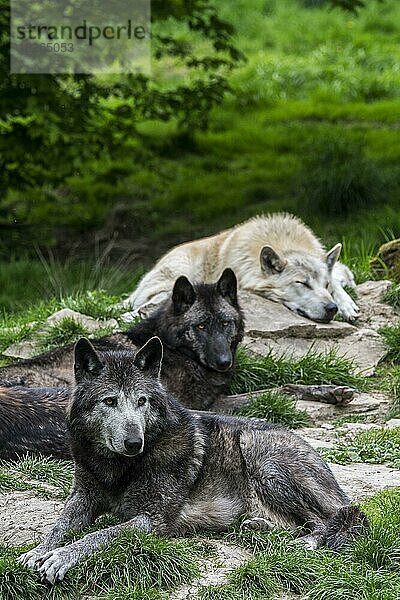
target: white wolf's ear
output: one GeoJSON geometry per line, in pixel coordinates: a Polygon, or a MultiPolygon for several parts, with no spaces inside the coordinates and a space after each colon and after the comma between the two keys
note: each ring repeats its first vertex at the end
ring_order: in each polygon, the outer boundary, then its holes
{"type": "Polygon", "coordinates": [[[326,253],[326,262],[328,269],[329,272],[331,272],[340,254],[342,248],[342,244],[338,243],[330,250],[326,253]]]}
{"type": "Polygon", "coordinates": [[[280,257],[271,246],[264,246],[261,251],[260,256],[260,261],[261,267],[264,272],[268,274],[279,273],[283,271],[288,261],[280,258],[280,257]]]}
{"type": "Polygon", "coordinates": [[[196,296],[195,290],[189,280],[184,276],[180,276],[175,282],[172,294],[172,298],[175,314],[181,314],[187,311],[190,307],[195,302],[196,296]]]}
{"type": "Polygon", "coordinates": [[[91,342],[86,338],[80,338],[75,345],[74,357],[75,355],[74,364],[74,369],[76,382],[78,383],[87,377],[94,378],[99,375],[104,366],[91,342]]]}
{"type": "Polygon", "coordinates": [[[232,304],[237,305],[237,279],[235,274],[233,270],[227,267],[223,272],[219,279],[217,283],[217,289],[221,296],[228,299],[232,304]]]}
{"type": "Polygon", "coordinates": [[[147,341],[137,352],[134,359],[134,365],[143,371],[148,371],[158,377],[160,376],[161,367],[163,356],[163,345],[159,337],[154,336],[147,341]]]}

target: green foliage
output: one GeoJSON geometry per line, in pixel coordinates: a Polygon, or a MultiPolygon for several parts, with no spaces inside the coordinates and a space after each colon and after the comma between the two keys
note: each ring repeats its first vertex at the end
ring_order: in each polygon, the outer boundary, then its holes
{"type": "Polygon", "coordinates": [[[397,366],[389,371],[387,374],[385,374],[384,386],[391,396],[391,400],[388,417],[393,418],[400,416],[400,366],[397,366]]]}
{"type": "Polygon", "coordinates": [[[243,348],[239,348],[237,353],[234,377],[231,386],[231,393],[237,394],[251,392],[270,387],[275,387],[289,383],[308,384],[325,384],[348,385],[354,387],[364,386],[364,379],[354,373],[354,364],[352,360],[338,356],[335,352],[317,353],[311,351],[299,359],[275,356],[271,353],[263,357],[256,357],[250,354],[243,348]]]}
{"type": "Polygon", "coordinates": [[[395,363],[400,363],[400,322],[395,325],[391,326],[387,325],[380,328],[379,333],[383,336],[384,340],[387,350],[386,359],[391,361],[395,363]]]}
{"type": "Polygon", "coordinates": [[[387,290],[384,295],[384,301],[393,306],[396,310],[400,310],[400,284],[396,283],[392,283],[392,284],[387,290]]]}
{"type": "Polygon", "coordinates": [[[64,260],[56,260],[51,256],[47,259],[14,259],[0,263],[0,312],[11,313],[21,312],[21,309],[28,309],[33,304],[38,304],[44,301],[53,302],[55,297],[66,306],[71,302],[85,309],[90,316],[99,316],[103,306],[105,310],[101,316],[118,316],[118,309],[110,309],[115,297],[120,301],[120,295],[124,292],[131,292],[140,277],[143,273],[143,269],[139,269],[132,266],[129,261],[118,264],[112,264],[105,258],[100,258],[92,261],[64,260]]]}
{"type": "Polygon", "coordinates": [[[387,429],[379,428],[356,433],[339,441],[333,449],[320,449],[325,459],[340,464],[348,464],[352,462],[360,462],[376,464],[387,464],[396,468],[400,468],[400,428],[393,428],[387,429]]]}
{"type": "Polygon", "coordinates": [[[274,392],[266,392],[264,393],[255,395],[251,400],[250,403],[235,411],[236,415],[247,417],[254,417],[267,419],[270,423],[276,423],[294,428],[310,425],[310,419],[306,412],[297,409],[295,400],[287,395],[274,392]]]}
{"type": "Polygon", "coordinates": [[[308,142],[304,149],[304,156],[299,178],[302,183],[303,193],[308,212],[324,216],[334,217],[338,214],[346,216],[367,208],[371,208],[385,196],[387,192],[381,169],[377,163],[365,157],[361,142],[349,144],[349,140],[332,137],[331,138],[315,139],[308,142]]]}
{"type": "Polygon", "coordinates": [[[70,317],[65,317],[65,318],[49,327],[47,331],[39,335],[40,349],[44,351],[51,348],[63,346],[76,341],[82,337],[86,337],[90,335],[90,331],[86,328],[78,321],[70,317]]]}

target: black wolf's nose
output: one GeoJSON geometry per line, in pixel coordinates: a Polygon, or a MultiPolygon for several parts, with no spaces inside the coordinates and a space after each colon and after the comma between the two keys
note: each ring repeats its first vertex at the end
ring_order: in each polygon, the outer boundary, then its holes
{"type": "Polygon", "coordinates": [[[228,356],[223,356],[218,358],[216,362],[216,365],[219,370],[224,371],[230,368],[232,364],[232,359],[231,357],[227,355],[228,356]]]}
{"type": "Polygon", "coordinates": [[[143,443],[142,439],[134,437],[130,438],[128,438],[124,440],[124,445],[125,449],[128,453],[133,455],[139,453],[142,447],[142,443],[143,443]]]}
{"type": "Polygon", "coordinates": [[[338,306],[335,303],[331,302],[333,303],[329,303],[324,306],[325,312],[332,318],[335,316],[338,310],[338,306]]]}

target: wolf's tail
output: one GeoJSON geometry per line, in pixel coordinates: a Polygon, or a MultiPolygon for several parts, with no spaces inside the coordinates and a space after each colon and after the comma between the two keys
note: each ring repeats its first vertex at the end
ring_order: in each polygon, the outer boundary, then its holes
{"type": "Polygon", "coordinates": [[[339,550],[360,535],[366,533],[369,529],[369,524],[367,516],[363,513],[359,507],[355,506],[344,506],[338,510],[336,514],[331,517],[326,523],[326,527],[320,545],[333,550],[339,550]]]}

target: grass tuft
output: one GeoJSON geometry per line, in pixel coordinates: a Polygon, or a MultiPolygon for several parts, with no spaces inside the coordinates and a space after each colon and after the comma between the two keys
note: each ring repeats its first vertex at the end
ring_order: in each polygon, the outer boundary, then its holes
{"type": "Polygon", "coordinates": [[[321,453],[326,460],[336,463],[341,464],[357,463],[358,462],[374,464],[386,464],[395,468],[400,468],[400,428],[394,428],[388,429],[380,428],[356,433],[339,441],[333,449],[320,449],[321,453]]]}
{"type": "Polygon", "coordinates": [[[400,310],[400,284],[398,283],[392,283],[392,284],[386,291],[383,298],[385,302],[389,304],[395,308],[396,310],[400,310]]]}
{"type": "Polygon", "coordinates": [[[384,340],[387,350],[386,359],[395,363],[400,363],[400,322],[395,325],[387,325],[379,329],[379,333],[383,336],[384,340]]]}
{"type": "Polygon", "coordinates": [[[284,394],[273,392],[265,392],[254,396],[248,405],[236,410],[235,414],[239,416],[263,418],[272,423],[278,423],[293,428],[297,428],[309,425],[311,421],[307,413],[296,408],[296,401],[292,398],[284,394]]]}
{"type": "Polygon", "coordinates": [[[154,600],[161,597],[161,592],[189,582],[200,573],[197,565],[198,549],[194,543],[183,539],[169,540],[132,531],[125,531],[108,547],[97,552],[68,572],[63,582],[53,587],[41,583],[34,572],[19,565],[15,559],[28,548],[9,548],[0,545],[0,599],[5,600],[42,600],[81,599],[82,597],[113,600],[143,599],[154,600]]]}
{"type": "Polygon", "coordinates": [[[292,383],[311,385],[324,384],[347,385],[358,388],[365,386],[365,380],[354,372],[354,362],[348,358],[340,357],[333,351],[323,353],[309,352],[299,359],[275,356],[271,353],[263,357],[251,355],[245,348],[239,348],[237,354],[235,365],[235,371],[230,391],[232,394],[247,393],[270,387],[274,387],[292,383]]]}
{"type": "Polygon", "coordinates": [[[16,461],[0,461],[0,492],[17,491],[32,491],[41,496],[46,496],[66,498],[70,492],[73,476],[73,472],[72,463],[46,457],[41,458],[33,457],[25,457],[16,461]],[[51,485],[53,489],[47,487],[51,485]]]}

